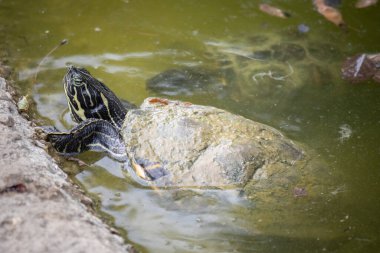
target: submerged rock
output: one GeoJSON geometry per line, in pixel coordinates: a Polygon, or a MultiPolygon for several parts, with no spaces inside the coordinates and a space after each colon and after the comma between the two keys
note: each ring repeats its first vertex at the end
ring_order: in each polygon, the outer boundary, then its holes
{"type": "Polygon", "coordinates": [[[286,138],[278,131],[270,127],[220,109],[208,106],[194,105],[189,103],[155,98],[147,98],[139,109],[128,111],[122,132],[129,158],[136,161],[145,160],[161,164],[167,172],[166,175],[151,183],[160,186],[243,186],[254,180],[267,180],[278,171],[282,173],[280,177],[297,173],[297,162],[304,159],[304,153],[302,149],[286,138]]]}

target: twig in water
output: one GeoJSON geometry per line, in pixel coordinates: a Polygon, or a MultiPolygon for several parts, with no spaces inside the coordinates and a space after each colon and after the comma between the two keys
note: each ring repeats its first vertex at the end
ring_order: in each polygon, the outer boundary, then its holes
{"type": "Polygon", "coordinates": [[[37,67],[34,79],[34,83],[36,83],[38,74],[40,70],[41,65],[42,65],[51,54],[60,47],[68,43],[68,40],[67,39],[63,39],[62,41],[46,54],[44,58],[40,61],[37,67]]]}
{"type": "Polygon", "coordinates": [[[284,81],[287,77],[291,76],[294,72],[294,70],[292,66],[287,62],[285,63],[287,63],[290,70],[291,71],[287,74],[283,76],[277,75],[270,70],[267,72],[261,72],[253,75],[252,78],[256,83],[258,83],[257,78],[258,77],[262,78],[261,79],[266,76],[272,79],[280,81],[284,81]]]}

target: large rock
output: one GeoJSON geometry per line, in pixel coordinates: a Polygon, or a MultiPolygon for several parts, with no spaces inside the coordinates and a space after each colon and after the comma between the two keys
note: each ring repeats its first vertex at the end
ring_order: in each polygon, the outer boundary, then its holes
{"type": "Polygon", "coordinates": [[[277,178],[297,174],[298,162],[304,159],[303,151],[278,131],[270,127],[216,108],[208,106],[194,105],[189,103],[156,98],[147,98],[139,109],[128,111],[122,133],[126,145],[126,149],[131,161],[145,161],[145,163],[159,163],[167,170],[168,174],[153,183],[158,185],[187,186],[243,186],[254,180],[268,180],[273,174],[277,178]]]}

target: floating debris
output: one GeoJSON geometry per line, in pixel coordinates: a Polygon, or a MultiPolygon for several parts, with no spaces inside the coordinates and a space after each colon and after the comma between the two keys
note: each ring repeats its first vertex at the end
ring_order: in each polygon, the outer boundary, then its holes
{"type": "Polygon", "coordinates": [[[380,62],[380,54],[366,55],[368,54],[360,54],[352,57],[347,58],[343,65],[341,70],[342,74],[342,78],[348,80],[352,82],[361,82],[372,78],[377,82],[377,78],[380,74],[380,66],[378,66],[380,62]]]}
{"type": "Polygon", "coordinates": [[[68,39],[63,39],[62,41],[46,54],[40,62],[37,67],[34,79],[35,84],[36,83],[37,77],[41,66],[52,53],[56,50],[62,46],[67,44],[68,43],[68,39]]]}
{"type": "Polygon", "coordinates": [[[252,80],[253,80],[257,83],[258,83],[257,78],[259,78],[260,76],[261,79],[265,77],[268,77],[274,80],[281,81],[283,81],[294,73],[294,70],[292,66],[287,62],[288,66],[290,70],[291,71],[287,74],[282,76],[275,73],[270,70],[266,72],[263,72],[257,73],[252,76],[252,80]]]}
{"type": "Polygon", "coordinates": [[[334,190],[332,191],[331,192],[332,195],[336,195],[340,193],[342,193],[346,191],[346,186],[344,185],[342,185],[338,187],[334,190]]]}
{"type": "Polygon", "coordinates": [[[344,23],[343,18],[340,12],[335,8],[326,4],[325,0],[314,0],[314,4],[316,7],[318,12],[322,15],[328,20],[336,25],[340,27],[344,27],[345,25],[345,21],[344,23]]]}
{"type": "Polygon", "coordinates": [[[282,18],[288,18],[292,16],[289,13],[282,10],[278,8],[271,6],[267,4],[261,4],[260,3],[259,8],[261,11],[266,13],[272,16],[274,16],[282,18]]]}
{"type": "Polygon", "coordinates": [[[364,8],[377,4],[378,0],[358,0],[355,5],[356,8],[364,8]]]}

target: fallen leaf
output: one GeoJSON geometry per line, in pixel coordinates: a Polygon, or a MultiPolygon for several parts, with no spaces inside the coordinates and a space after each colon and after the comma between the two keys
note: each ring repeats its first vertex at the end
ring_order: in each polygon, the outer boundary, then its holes
{"type": "Polygon", "coordinates": [[[272,16],[274,16],[282,18],[289,18],[291,15],[288,13],[278,8],[271,6],[267,4],[260,4],[259,7],[260,10],[272,16]]]}
{"type": "Polygon", "coordinates": [[[374,5],[379,1],[377,0],[358,0],[355,5],[356,8],[364,8],[374,5]]]}
{"type": "Polygon", "coordinates": [[[373,61],[368,58],[366,54],[360,54],[349,58],[344,62],[341,70],[342,72],[342,76],[343,78],[352,82],[359,82],[367,80],[375,75],[376,71],[377,71],[376,66],[376,65],[373,61]]]}
{"type": "Polygon", "coordinates": [[[20,112],[28,112],[29,108],[29,103],[28,96],[30,95],[25,95],[27,96],[22,96],[18,102],[17,101],[17,106],[20,112]]]}
{"type": "Polygon", "coordinates": [[[326,0],[314,0],[314,4],[316,7],[318,12],[322,15],[328,20],[338,26],[341,27],[345,26],[345,21],[344,23],[343,18],[340,12],[335,8],[326,4],[325,1],[326,0]]]}

